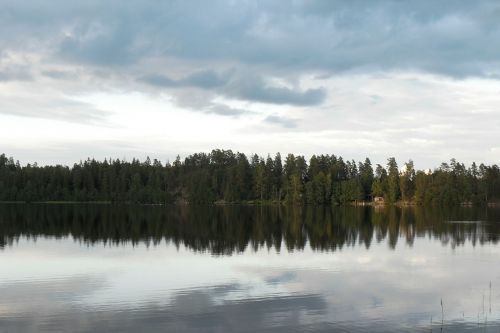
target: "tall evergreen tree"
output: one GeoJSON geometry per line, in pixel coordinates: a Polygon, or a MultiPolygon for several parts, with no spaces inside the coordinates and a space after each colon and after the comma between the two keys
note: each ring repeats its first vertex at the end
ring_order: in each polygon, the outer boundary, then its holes
{"type": "Polygon", "coordinates": [[[387,167],[387,185],[386,200],[391,203],[395,203],[399,198],[400,193],[399,188],[399,171],[397,163],[394,157],[388,158],[387,167]]]}

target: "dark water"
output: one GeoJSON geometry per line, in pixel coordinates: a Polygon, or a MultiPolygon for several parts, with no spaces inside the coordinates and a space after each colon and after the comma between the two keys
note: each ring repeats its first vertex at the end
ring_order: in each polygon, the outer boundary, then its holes
{"type": "Polygon", "coordinates": [[[500,332],[500,210],[482,208],[430,209],[315,208],[241,207],[146,207],[95,205],[9,205],[0,205],[0,332],[310,332],[350,332],[459,331],[500,332]]]}

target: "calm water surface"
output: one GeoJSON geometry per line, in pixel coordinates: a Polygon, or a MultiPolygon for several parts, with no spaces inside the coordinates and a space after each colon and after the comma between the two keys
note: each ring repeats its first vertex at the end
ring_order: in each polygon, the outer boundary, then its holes
{"type": "Polygon", "coordinates": [[[429,209],[316,208],[240,207],[148,207],[93,205],[4,205],[0,206],[0,332],[257,332],[353,332],[456,331],[500,332],[500,210],[483,208],[429,209]]]}

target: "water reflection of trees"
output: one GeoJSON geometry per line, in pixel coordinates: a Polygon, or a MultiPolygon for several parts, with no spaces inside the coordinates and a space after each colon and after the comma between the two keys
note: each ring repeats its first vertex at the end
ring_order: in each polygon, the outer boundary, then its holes
{"type": "Polygon", "coordinates": [[[374,209],[370,207],[277,207],[227,206],[223,207],[203,206],[173,206],[165,207],[143,206],[83,205],[0,205],[0,248],[10,245],[21,237],[53,237],[60,238],[70,236],[89,245],[99,243],[114,245],[145,243],[153,246],[165,241],[197,251],[207,251],[214,254],[229,254],[250,249],[302,250],[308,243],[316,251],[333,251],[347,247],[363,246],[369,248],[373,241],[378,242],[386,241],[392,249],[401,241],[412,245],[416,237],[434,238],[453,247],[469,242],[474,245],[490,242],[497,243],[500,232],[500,210],[467,208],[396,208],[374,209]],[[463,221],[484,221],[479,223],[463,223],[463,221]],[[462,221],[462,223],[450,223],[446,221],[462,221]]]}

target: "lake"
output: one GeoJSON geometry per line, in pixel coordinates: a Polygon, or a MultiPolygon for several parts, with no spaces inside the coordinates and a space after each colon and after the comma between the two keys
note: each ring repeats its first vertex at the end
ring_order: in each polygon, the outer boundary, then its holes
{"type": "Polygon", "coordinates": [[[459,331],[496,332],[500,330],[500,208],[392,208],[353,207],[165,206],[142,206],[47,204],[0,204],[0,332],[305,332],[402,332],[459,331]]]}

